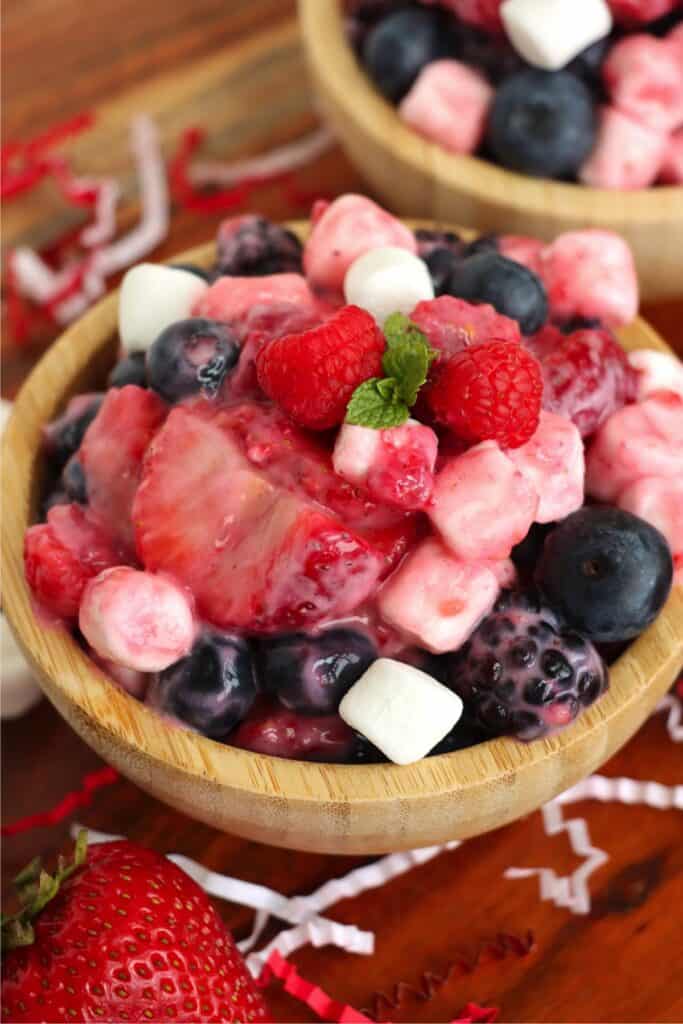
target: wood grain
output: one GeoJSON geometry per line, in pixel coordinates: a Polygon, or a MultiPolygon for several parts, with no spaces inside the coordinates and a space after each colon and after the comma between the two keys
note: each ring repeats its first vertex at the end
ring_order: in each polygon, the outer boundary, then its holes
{"type": "MultiPolygon", "coordinates": [[[[46,629],[33,612],[23,573],[23,536],[34,517],[41,485],[41,428],[76,391],[97,390],[116,352],[117,293],[105,298],[67,331],[36,367],[18,396],[3,445],[3,494],[8,496],[2,530],[6,613],[49,698],[72,725],[103,757],[141,786],[177,809],[221,829],[275,845],[319,852],[378,853],[478,835],[528,813],[600,766],[636,731],[674,680],[683,663],[683,591],[677,589],[656,621],[610,669],[610,691],[562,734],[527,745],[506,738],[408,766],[336,766],[275,759],[231,748],[173,726],[110,683],[64,630],[46,629]]],[[[637,320],[620,334],[625,347],[667,348],[646,323],[637,320]]],[[[182,254],[178,259],[209,266],[215,253],[213,243],[182,254]]],[[[304,236],[301,223],[290,225],[304,236]]]]}
{"type": "Polygon", "coordinates": [[[399,214],[427,217],[466,224],[479,230],[526,234],[550,240],[562,231],[593,226],[615,230],[626,238],[634,251],[643,295],[652,300],[683,296],[681,257],[683,250],[683,187],[668,186],[629,192],[591,189],[584,186],[535,179],[508,171],[480,158],[452,154],[410,130],[364,74],[344,37],[341,0],[299,0],[301,27],[312,78],[323,111],[348,155],[388,205],[399,214]]]}

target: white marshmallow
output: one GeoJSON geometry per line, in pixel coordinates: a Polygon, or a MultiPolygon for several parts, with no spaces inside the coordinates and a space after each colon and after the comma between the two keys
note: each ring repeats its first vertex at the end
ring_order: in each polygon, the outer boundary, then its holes
{"type": "Polygon", "coordinates": [[[83,594],[79,611],[79,626],[87,641],[100,657],[124,667],[142,672],[154,672],[163,670],[187,654],[194,642],[195,628],[192,610],[183,590],[166,578],[122,566],[104,571],[88,583],[83,594]]]}
{"type": "Polygon", "coordinates": [[[649,349],[634,350],[628,354],[628,361],[638,374],[637,385],[637,401],[641,402],[655,392],[660,391],[671,391],[683,398],[683,362],[671,354],[649,349]]]}
{"type": "Polygon", "coordinates": [[[173,323],[190,317],[195,303],[208,289],[208,284],[199,277],[191,272],[158,264],[142,263],[133,267],[125,274],[121,286],[119,301],[119,332],[122,345],[127,351],[146,351],[166,327],[173,323]]]}
{"type": "Polygon", "coordinates": [[[434,298],[433,285],[425,262],[405,249],[392,246],[373,248],[357,258],[347,270],[344,281],[344,291],[346,302],[361,307],[371,314],[381,328],[389,315],[396,312],[409,314],[418,302],[434,298]]]}
{"type": "Polygon", "coordinates": [[[562,0],[504,0],[500,12],[508,36],[515,50],[530,64],[548,70],[560,70],[583,50],[608,34],[612,26],[612,17],[608,4],[602,0],[562,0]]]}
{"type": "Polygon", "coordinates": [[[370,470],[374,464],[382,444],[381,431],[372,428],[344,423],[337,436],[333,453],[333,466],[335,473],[355,485],[360,486],[364,484],[370,470]]]}
{"type": "Polygon", "coordinates": [[[364,735],[393,762],[403,766],[420,760],[455,727],[463,712],[463,705],[459,696],[425,673],[412,666],[387,658],[380,658],[374,662],[346,694],[339,707],[340,716],[349,725],[364,735]]]}
{"type": "Polygon", "coordinates": [[[41,690],[16,642],[12,632],[4,617],[0,615],[0,707],[2,720],[18,718],[32,708],[41,698],[41,690]]]}

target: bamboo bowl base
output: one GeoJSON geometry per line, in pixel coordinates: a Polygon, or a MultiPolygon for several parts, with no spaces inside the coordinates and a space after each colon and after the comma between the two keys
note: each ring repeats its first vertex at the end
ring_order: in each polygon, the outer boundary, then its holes
{"type": "MultiPolygon", "coordinates": [[[[524,816],[598,768],[633,735],[671,685],[683,664],[683,589],[676,590],[655,623],[612,665],[610,690],[562,734],[528,744],[505,738],[403,767],[392,765],[344,766],[281,760],[229,747],[171,725],[115,685],[92,662],[65,629],[46,627],[33,609],[23,571],[22,549],[25,530],[35,519],[46,471],[41,448],[41,429],[75,392],[98,389],[115,359],[118,294],[114,292],[68,329],[44,356],[21,390],[3,441],[3,508],[2,537],[5,613],[48,698],[79,735],[106,760],[143,789],[187,815],[222,830],[281,847],[336,854],[376,854],[475,836],[524,816]]],[[[646,323],[639,319],[619,334],[625,348],[648,347],[666,350],[664,343],[646,323]]],[[[185,253],[176,259],[208,266],[215,252],[212,244],[185,253]]],[[[292,225],[302,235],[304,225],[292,225]]]]}

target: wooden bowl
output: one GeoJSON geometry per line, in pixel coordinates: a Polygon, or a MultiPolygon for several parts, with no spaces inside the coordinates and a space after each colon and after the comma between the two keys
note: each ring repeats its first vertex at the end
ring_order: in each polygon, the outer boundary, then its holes
{"type": "Polygon", "coordinates": [[[322,111],[346,153],[391,210],[397,213],[459,223],[476,228],[480,231],[531,235],[550,241],[560,232],[587,227],[608,228],[624,236],[634,252],[643,296],[648,302],[683,295],[683,187],[665,186],[629,192],[596,189],[520,175],[478,158],[452,154],[424,139],[402,122],[393,106],[384,99],[361,68],[345,37],[341,0],[298,0],[300,25],[313,84],[322,111]]]}
{"type": "MultiPolygon", "coordinates": [[[[3,515],[2,532],[5,613],[48,698],[81,737],[105,759],[142,788],[186,814],[222,830],[278,846],[329,853],[368,854],[416,847],[484,833],[530,812],[600,766],[636,731],[674,680],[683,663],[683,589],[677,589],[655,622],[611,668],[611,690],[560,735],[526,744],[510,739],[495,740],[460,752],[426,759],[408,767],[388,765],[346,766],[282,760],[235,749],[174,726],[124,692],[96,667],[65,629],[47,628],[33,609],[23,570],[22,550],[25,531],[36,518],[44,477],[41,430],[76,392],[99,389],[116,356],[117,292],[104,299],[61,336],[35,368],[18,396],[3,442],[3,515]]],[[[624,346],[666,349],[664,342],[640,319],[620,333],[624,346]]],[[[214,257],[213,243],[185,253],[176,259],[208,266],[214,257]]],[[[302,235],[304,226],[290,225],[302,235]]]]}

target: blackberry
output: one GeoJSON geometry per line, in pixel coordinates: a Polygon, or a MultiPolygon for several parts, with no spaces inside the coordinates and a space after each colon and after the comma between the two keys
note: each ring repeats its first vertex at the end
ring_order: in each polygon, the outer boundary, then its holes
{"type": "Polygon", "coordinates": [[[295,234],[259,215],[249,214],[224,221],[220,226],[217,238],[217,268],[220,274],[235,276],[264,276],[281,273],[302,273],[302,245],[295,234]]]}
{"type": "Polygon", "coordinates": [[[481,624],[465,646],[451,656],[450,685],[464,700],[468,720],[490,736],[513,735],[524,742],[541,738],[570,724],[583,708],[593,703],[608,688],[608,673],[602,659],[589,640],[577,632],[563,629],[555,612],[545,604],[536,590],[522,592],[504,590],[492,612],[481,624]]]}

